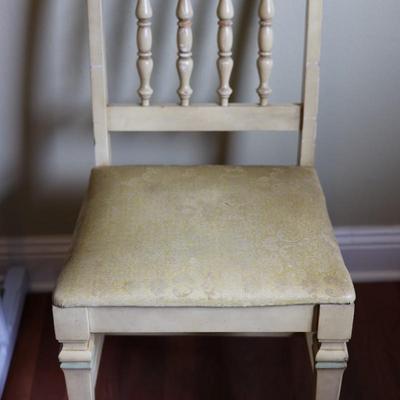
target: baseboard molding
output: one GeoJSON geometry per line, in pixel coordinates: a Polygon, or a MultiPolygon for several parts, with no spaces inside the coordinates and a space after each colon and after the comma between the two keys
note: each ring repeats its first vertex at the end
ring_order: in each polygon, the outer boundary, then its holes
{"type": "Polygon", "coordinates": [[[367,226],[363,227],[343,227],[335,229],[337,239],[347,266],[355,282],[392,281],[396,281],[400,280],[400,226],[379,226],[370,227],[367,226]]]}
{"type": "MultiPolygon", "coordinates": [[[[400,226],[366,227],[341,227],[334,230],[346,263],[355,282],[400,281],[400,226]]],[[[68,254],[71,242],[71,236],[50,236],[48,237],[4,238],[0,238],[0,275],[4,276],[6,270],[13,266],[24,266],[30,275],[30,291],[51,291],[54,287],[56,279],[68,254]]]]}
{"type": "Polygon", "coordinates": [[[70,248],[71,242],[71,235],[65,235],[62,236],[56,235],[54,236],[26,237],[18,238],[0,238],[0,276],[4,277],[6,271],[10,268],[16,266],[23,266],[27,270],[29,278],[29,291],[42,292],[52,291],[55,285],[56,279],[64,264],[70,248]]]}

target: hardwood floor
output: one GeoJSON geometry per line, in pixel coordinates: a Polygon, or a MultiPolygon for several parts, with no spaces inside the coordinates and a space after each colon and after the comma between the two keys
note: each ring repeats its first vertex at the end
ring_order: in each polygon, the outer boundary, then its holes
{"type": "MultiPolygon", "coordinates": [[[[312,399],[312,379],[303,338],[299,336],[288,338],[256,338],[187,336],[183,337],[107,337],[104,349],[97,388],[97,399],[102,400],[126,399],[145,400],[203,400],[312,399]]],[[[356,316],[353,337],[349,347],[350,361],[343,383],[342,400],[400,400],[400,283],[380,284],[361,284],[356,286],[357,295],[356,316]]],[[[7,385],[2,400],[67,400],[63,377],[58,365],[57,356],[59,347],[54,338],[51,311],[51,296],[47,294],[28,295],[7,385]]]]}

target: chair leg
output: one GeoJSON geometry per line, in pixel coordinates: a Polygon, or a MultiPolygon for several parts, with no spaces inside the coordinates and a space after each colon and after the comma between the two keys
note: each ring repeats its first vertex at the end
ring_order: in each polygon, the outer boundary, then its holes
{"type": "Polygon", "coordinates": [[[319,314],[316,343],[315,368],[316,381],[315,396],[315,400],[339,400],[343,375],[347,366],[348,358],[347,343],[351,336],[354,312],[354,304],[347,305],[321,305],[319,309],[319,314]]]}
{"type": "Polygon", "coordinates": [[[340,396],[342,377],[347,365],[348,356],[346,343],[340,342],[322,342],[316,357],[315,371],[316,379],[316,386],[315,391],[316,400],[338,400],[340,396]]]}
{"type": "Polygon", "coordinates": [[[59,358],[65,377],[68,396],[68,400],[95,400],[95,388],[97,376],[101,355],[102,348],[104,339],[104,335],[97,334],[91,336],[89,341],[81,342],[64,342],[59,358]]]}

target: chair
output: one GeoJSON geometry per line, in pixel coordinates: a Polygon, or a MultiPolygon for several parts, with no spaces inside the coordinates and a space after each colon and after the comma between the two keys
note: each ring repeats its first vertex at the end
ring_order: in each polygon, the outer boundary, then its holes
{"type": "Polygon", "coordinates": [[[53,311],[56,336],[62,347],[59,357],[65,376],[69,400],[93,400],[104,335],[108,334],[213,333],[259,334],[304,333],[316,379],[315,399],[332,400],[339,398],[342,376],[348,361],[347,343],[351,336],[355,297],[353,285],[335,240],[317,174],[313,166],[318,103],[322,12],[322,0],[308,0],[306,23],[306,49],[302,104],[269,105],[274,9],[272,0],[260,0],[259,56],[257,62],[260,77],[259,104],[231,104],[232,41],[233,7],[231,0],[219,0],[217,10],[219,20],[218,39],[219,104],[191,104],[190,78],[193,68],[191,23],[193,12],[190,0],[178,0],[178,56],[177,67],[180,80],[178,105],[151,105],[152,41],[150,0],[137,0],[138,31],[137,36],[140,105],[109,105],[107,97],[105,51],[101,0],[88,0],[96,167],[92,170],[88,192],[77,224],[71,256],[60,276],[55,290],[53,311]],[[193,166],[110,166],[110,133],[118,131],[240,131],[300,131],[298,166],[283,167],[193,166]]]}

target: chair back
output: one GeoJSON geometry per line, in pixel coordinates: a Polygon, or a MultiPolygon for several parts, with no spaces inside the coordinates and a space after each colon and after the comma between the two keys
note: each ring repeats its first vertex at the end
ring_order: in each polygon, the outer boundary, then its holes
{"type": "Polygon", "coordinates": [[[195,67],[192,55],[192,22],[194,15],[191,0],[165,0],[175,2],[178,23],[177,34],[177,72],[180,84],[177,90],[178,99],[177,104],[151,104],[152,95],[151,78],[153,68],[152,45],[152,20],[153,12],[150,0],[137,0],[136,8],[137,26],[137,45],[138,51],[137,66],[140,82],[138,92],[139,100],[138,104],[109,104],[108,97],[104,28],[103,19],[102,0],[88,0],[92,95],[92,103],[94,128],[96,165],[107,165],[111,163],[110,148],[110,135],[114,132],[159,132],[182,131],[222,132],[231,131],[288,131],[299,134],[298,165],[311,166],[314,162],[319,90],[321,34],[323,0],[307,0],[305,48],[302,100],[301,104],[270,104],[269,99],[271,93],[270,78],[273,68],[273,36],[274,0],[259,0],[259,11],[258,58],[254,61],[257,65],[259,76],[259,86],[255,93],[258,97],[258,104],[230,103],[232,92],[230,81],[234,63],[232,55],[234,12],[232,0],[217,0],[218,30],[218,53],[216,57],[219,78],[218,103],[200,104],[192,104],[191,74],[195,67]]]}

